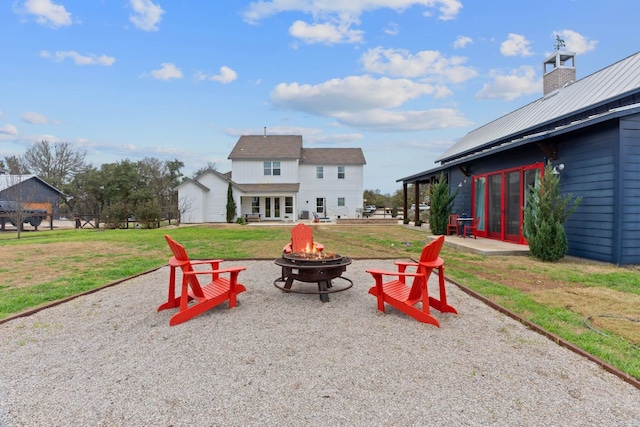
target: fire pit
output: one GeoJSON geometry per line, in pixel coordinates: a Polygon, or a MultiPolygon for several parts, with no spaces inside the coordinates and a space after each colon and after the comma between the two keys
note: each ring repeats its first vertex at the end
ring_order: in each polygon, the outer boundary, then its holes
{"type": "Polygon", "coordinates": [[[274,263],[282,267],[282,276],[274,281],[274,286],[286,292],[302,293],[309,294],[318,294],[322,302],[328,302],[330,293],[338,292],[346,290],[352,287],[353,283],[350,279],[341,276],[346,269],[347,265],[351,264],[351,259],[334,253],[296,252],[298,253],[283,254],[282,258],[276,259],[274,263]],[[291,289],[294,280],[310,283],[317,282],[318,290],[297,290],[291,289]],[[340,287],[333,287],[332,279],[340,279],[348,283],[344,286],[340,287]]]}

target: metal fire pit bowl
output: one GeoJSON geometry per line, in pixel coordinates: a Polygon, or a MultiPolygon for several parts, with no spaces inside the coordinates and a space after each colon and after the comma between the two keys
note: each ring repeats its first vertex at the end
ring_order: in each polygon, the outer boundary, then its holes
{"type": "Polygon", "coordinates": [[[282,266],[282,276],[274,281],[274,286],[286,292],[300,293],[305,294],[319,294],[321,302],[328,302],[330,293],[340,292],[348,289],[353,286],[353,282],[346,277],[342,277],[342,273],[346,270],[346,266],[352,263],[350,258],[330,253],[293,253],[289,254],[283,254],[283,257],[275,260],[276,265],[282,266]],[[316,282],[318,286],[318,291],[290,289],[295,280],[308,283],[316,282]],[[332,281],[335,279],[340,279],[346,282],[345,286],[339,287],[334,287],[332,281]]]}

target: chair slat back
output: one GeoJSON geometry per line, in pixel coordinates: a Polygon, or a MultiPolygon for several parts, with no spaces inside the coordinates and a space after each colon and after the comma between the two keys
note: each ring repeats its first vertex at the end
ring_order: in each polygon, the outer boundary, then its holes
{"type": "Polygon", "coordinates": [[[449,225],[453,225],[457,226],[457,223],[459,216],[458,214],[453,214],[449,215],[449,225]]]}
{"type": "MultiPolygon", "coordinates": [[[[165,234],[165,238],[176,260],[182,269],[183,273],[193,271],[193,267],[187,254],[184,246],[174,240],[169,236],[165,234]]],[[[188,275],[188,282],[195,296],[201,297],[204,296],[201,286],[196,276],[197,275],[188,275]]]]}
{"type": "Polygon", "coordinates": [[[313,245],[313,232],[312,228],[304,224],[300,223],[295,226],[291,229],[292,247],[292,252],[303,252],[312,249],[313,245]]]}
{"type": "Polygon", "coordinates": [[[421,254],[420,262],[431,262],[437,260],[438,257],[445,240],[445,237],[442,235],[424,247],[421,254]]]}

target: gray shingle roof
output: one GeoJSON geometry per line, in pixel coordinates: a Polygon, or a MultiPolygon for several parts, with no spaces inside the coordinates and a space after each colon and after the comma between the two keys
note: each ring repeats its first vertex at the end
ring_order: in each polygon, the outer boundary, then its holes
{"type": "Polygon", "coordinates": [[[465,155],[475,152],[504,140],[514,139],[543,126],[593,108],[605,103],[628,95],[635,91],[640,93],[640,51],[620,61],[575,82],[470,132],[437,158],[435,162],[446,162],[465,155]]]}
{"type": "Polygon", "coordinates": [[[326,165],[362,165],[366,164],[365,158],[361,148],[315,148],[313,149],[303,149],[302,152],[301,164],[326,165]]]}
{"type": "Polygon", "coordinates": [[[302,145],[302,136],[298,135],[243,135],[239,139],[228,158],[232,160],[258,160],[267,159],[276,160],[299,159],[301,155],[302,145]]]}

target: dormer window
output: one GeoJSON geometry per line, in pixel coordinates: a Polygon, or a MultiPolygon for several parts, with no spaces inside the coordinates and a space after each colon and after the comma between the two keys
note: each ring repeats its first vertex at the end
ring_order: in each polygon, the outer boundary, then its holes
{"type": "Polygon", "coordinates": [[[264,175],[267,176],[280,176],[281,174],[281,170],[280,161],[264,161],[264,175]]]}

